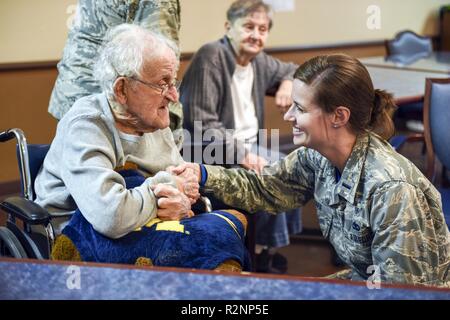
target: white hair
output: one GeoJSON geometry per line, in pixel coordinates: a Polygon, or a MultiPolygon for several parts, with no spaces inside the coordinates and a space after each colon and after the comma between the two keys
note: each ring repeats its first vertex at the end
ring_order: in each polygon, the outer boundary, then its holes
{"type": "Polygon", "coordinates": [[[99,53],[98,59],[94,67],[94,76],[99,83],[103,91],[110,97],[114,97],[114,83],[117,78],[121,76],[130,77],[141,77],[141,73],[145,63],[150,65],[152,61],[163,56],[168,47],[177,55],[178,49],[174,42],[161,35],[157,34],[137,25],[129,24],[121,24],[109,30],[106,35],[99,53]]]}

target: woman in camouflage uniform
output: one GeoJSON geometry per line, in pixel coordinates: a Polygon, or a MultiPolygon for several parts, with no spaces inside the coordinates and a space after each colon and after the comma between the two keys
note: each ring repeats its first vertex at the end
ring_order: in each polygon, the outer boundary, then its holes
{"type": "MultiPolygon", "coordinates": [[[[357,59],[341,54],[315,57],[300,66],[294,77],[293,104],[285,115],[285,120],[293,122],[294,143],[301,147],[272,166],[265,167],[261,175],[238,169],[227,170],[217,166],[188,165],[196,170],[203,186],[214,191],[226,204],[252,212],[263,210],[275,213],[297,207],[314,198],[322,233],[331,243],[339,256],[351,269],[338,275],[346,279],[448,286],[450,282],[449,268],[450,240],[449,232],[443,216],[440,194],[419,170],[408,160],[396,152],[386,140],[393,134],[393,126],[390,114],[395,107],[392,101],[392,96],[381,90],[374,90],[369,73],[357,59]]],[[[181,176],[186,165],[175,169],[181,176]]]]}

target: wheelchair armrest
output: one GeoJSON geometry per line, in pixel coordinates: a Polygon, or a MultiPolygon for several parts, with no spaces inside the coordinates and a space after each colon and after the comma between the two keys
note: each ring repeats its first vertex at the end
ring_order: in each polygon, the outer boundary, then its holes
{"type": "Polygon", "coordinates": [[[14,217],[19,219],[31,225],[35,225],[40,224],[47,225],[50,220],[50,216],[48,212],[40,206],[32,201],[25,198],[15,196],[17,197],[10,197],[4,200],[0,205],[3,210],[14,217]]]}
{"type": "Polygon", "coordinates": [[[198,199],[202,202],[205,207],[205,212],[212,212],[212,205],[210,200],[206,196],[202,196],[198,199]]]}
{"type": "Polygon", "coordinates": [[[203,213],[208,212],[212,212],[213,208],[211,204],[211,201],[205,196],[200,196],[200,197],[197,201],[191,208],[195,214],[203,213]]]}

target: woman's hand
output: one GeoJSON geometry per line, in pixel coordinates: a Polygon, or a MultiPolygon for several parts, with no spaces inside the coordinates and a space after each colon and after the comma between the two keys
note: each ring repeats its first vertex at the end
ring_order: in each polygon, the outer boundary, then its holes
{"type": "Polygon", "coordinates": [[[184,176],[192,174],[196,179],[198,183],[201,181],[201,174],[200,165],[195,163],[186,162],[176,167],[172,166],[167,168],[166,171],[167,171],[172,174],[178,176],[184,176]]]}
{"type": "Polygon", "coordinates": [[[177,183],[178,190],[185,194],[188,198],[190,201],[191,205],[195,203],[197,201],[200,196],[199,189],[199,185],[196,178],[193,174],[186,174],[186,176],[175,176],[175,179],[177,183]]]}
{"type": "Polygon", "coordinates": [[[190,199],[191,205],[197,201],[200,196],[199,189],[199,180],[200,170],[198,167],[198,173],[195,164],[186,163],[176,167],[171,166],[165,170],[173,175],[174,175],[177,182],[178,189],[186,195],[190,199]]]}

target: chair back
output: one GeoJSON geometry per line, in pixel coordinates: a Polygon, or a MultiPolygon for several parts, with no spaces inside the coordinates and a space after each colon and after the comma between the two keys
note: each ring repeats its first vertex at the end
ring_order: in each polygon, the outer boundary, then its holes
{"type": "Polygon", "coordinates": [[[450,140],[449,128],[450,120],[450,79],[433,79],[427,78],[426,83],[424,102],[424,130],[427,153],[427,169],[426,173],[428,178],[433,181],[435,177],[435,166],[434,162],[435,156],[446,168],[450,168],[450,140]]]}
{"type": "Polygon", "coordinates": [[[35,200],[34,182],[41,167],[42,167],[45,157],[49,150],[50,146],[49,144],[30,144],[24,145],[27,151],[27,155],[20,152],[21,147],[18,143],[17,148],[17,157],[19,166],[19,170],[21,177],[21,190],[23,195],[30,200],[35,200]],[[25,156],[28,156],[29,178],[24,176],[28,174],[26,170],[22,170],[26,163],[24,159],[25,156]],[[30,181],[30,184],[25,182],[30,181]]]}
{"type": "Polygon", "coordinates": [[[394,39],[385,41],[385,43],[388,59],[389,60],[402,60],[400,59],[410,60],[425,57],[432,53],[432,43],[430,37],[423,37],[411,31],[407,30],[401,32],[396,35],[394,39]]]}

